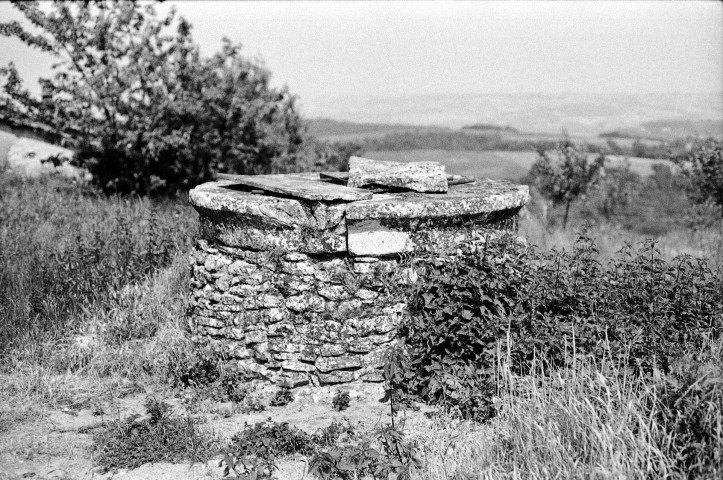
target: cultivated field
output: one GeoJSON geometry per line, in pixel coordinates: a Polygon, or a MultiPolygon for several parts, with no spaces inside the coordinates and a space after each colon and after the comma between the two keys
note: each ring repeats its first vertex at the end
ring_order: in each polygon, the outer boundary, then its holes
{"type": "MultiPolygon", "coordinates": [[[[379,151],[371,151],[364,152],[365,157],[380,160],[387,160],[404,162],[427,161],[434,161],[439,162],[446,166],[447,172],[451,174],[468,175],[496,179],[519,180],[527,174],[538,156],[535,151],[455,151],[433,150],[379,151]]],[[[626,158],[630,161],[630,169],[642,177],[647,177],[653,173],[653,164],[670,164],[665,160],[653,160],[644,158],[626,157],[608,155],[610,166],[618,165],[626,158]]]]}

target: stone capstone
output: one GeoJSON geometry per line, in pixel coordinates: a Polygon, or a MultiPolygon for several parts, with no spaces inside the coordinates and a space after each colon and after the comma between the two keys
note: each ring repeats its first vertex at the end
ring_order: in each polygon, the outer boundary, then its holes
{"type": "Polygon", "coordinates": [[[352,187],[380,186],[410,190],[418,192],[428,192],[443,193],[448,191],[448,184],[444,166],[437,162],[413,162],[407,163],[388,161],[381,161],[352,156],[349,160],[349,173],[347,186],[352,187]]]}

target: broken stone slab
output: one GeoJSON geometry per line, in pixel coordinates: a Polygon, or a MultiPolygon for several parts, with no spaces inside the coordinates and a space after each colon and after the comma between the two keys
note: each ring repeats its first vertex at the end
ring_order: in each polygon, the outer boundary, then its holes
{"type": "MultiPolygon", "coordinates": [[[[343,223],[346,203],[315,203],[311,209],[304,200],[255,194],[236,189],[233,181],[221,180],[216,182],[209,182],[193,188],[189,193],[190,202],[202,217],[214,221],[226,221],[233,219],[247,226],[260,228],[279,227],[301,227],[316,230],[332,230],[343,223]]],[[[365,191],[367,198],[372,198],[372,192],[365,191]]]]}
{"type": "Polygon", "coordinates": [[[270,250],[280,249],[286,252],[319,253],[329,253],[342,252],[346,250],[345,224],[341,223],[332,230],[323,230],[294,226],[290,227],[260,226],[254,225],[235,218],[220,220],[201,217],[200,222],[200,230],[203,237],[209,241],[231,247],[270,250]]]}
{"type": "Polygon", "coordinates": [[[372,186],[383,186],[410,190],[425,193],[444,193],[448,191],[447,177],[444,166],[437,162],[413,162],[407,163],[367,159],[353,156],[349,161],[349,174],[348,187],[358,188],[372,186]]]}
{"type": "Polygon", "coordinates": [[[428,219],[471,216],[522,208],[530,198],[528,185],[516,185],[506,181],[478,179],[475,183],[462,184],[451,187],[446,195],[424,195],[413,192],[377,194],[371,199],[348,204],[346,211],[347,228],[350,228],[350,222],[375,219],[388,220],[397,220],[411,224],[416,219],[428,219]]]}
{"type": "MultiPolygon", "coordinates": [[[[320,172],[321,180],[341,185],[347,185],[349,178],[349,172],[320,172]]],[[[448,186],[457,185],[476,182],[476,178],[472,176],[457,175],[453,174],[447,174],[447,180],[448,186]]]]}
{"type": "Polygon", "coordinates": [[[378,220],[366,220],[352,223],[348,226],[347,241],[347,249],[350,254],[360,256],[372,256],[377,257],[391,255],[403,252],[412,251],[414,246],[409,234],[406,232],[383,227],[378,220]]]}
{"type": "Polygon", "coordinates": [[[344,186],[323,182],[317,173],[316,178],[306,175],[285,174],[267,175],[240,175],[220,174],[219,178],[230,181],[237,185],[241,185],[265,191],[302,199],[316,201],[353,201],[369,199],[373,196],[371,192],[350,186],[344,186]]]}

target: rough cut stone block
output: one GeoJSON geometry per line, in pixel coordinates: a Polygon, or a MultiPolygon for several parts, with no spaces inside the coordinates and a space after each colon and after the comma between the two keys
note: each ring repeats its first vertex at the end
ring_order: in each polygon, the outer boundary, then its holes
{"type": "Polygon", "coordinates": [[[300,386],[306,385],[310,382],[308,375],[303,373],[297,373],[285,372],[276,376],[275,383],[280,386],[290,388],[294,388],[300,386]]]}
{"type": "Polygon", "coordinates": [[[296,312],[303,312],[307,311],[316,312],[322,312],[324,309],[324,300],[320,296],[308,293],[298,295],[287,298],[285,304],[287,308],[296,312]]]}
{"type": "Polygon", "coordinates": [[[316,360],[316,367],[320,372],[324,372],[326,373],[338,370],[342,370],[354,368],[358,368],[362,366],[361,360],[357,357],[329,357],[331,358],[322,357],[316,360]]]}
{"type": "Polygon", "coordinates": [[[324,285],[318,288],[318,294],[329,300],[340,300],[345,299],[349,297],[349,295],[344,287],[340,285],[324,285]]]}
{"type": "Polygon", "coordinates": [[[302,372],[310,372],[315,370],[315,366],[312,364],[306,363],[296,360],[286,360],[281,362],[281,368],[285,370],[291,371],[302,372]]]}
{"type": "Polygon", "coordinates": [[[374,370],[369,370],[359,376],[363,381],[370,382],[380,382],[384,381],[383,371],[376,369],[372,369],[374,370]]]}
{"type": "Polygon", "coordinates": [[[320,347],[320,354],[325,357],[339,356],[344,354],[347,350],[345,346],[340,344],[325,344],[320,347]]]}
{"type": "Polygon", "coordinates": [[[448,184],[444,166],[437,162],[413,162],[407,163],[373,160],[352,156],[349,161],[349,174],[348,187],[382,186],[406,189],[421,192],[443,193],[448,191],[448,184]]]}
{"type": "Polygon", "coordinates": [[[396,254],[413,250],[414,245],[408,232],[401,231],[392,229],[382,226],[380,222],[375,220],[348,223],[347,245],[348,251],[351,255],[360,256],[383,256],[396,254]]]}
{"type": "Polygon", "coordinates": [[[233,247],[248,248],[255,248],[269,250],[282,250],[291,252],[324,253],[343,252],[346,248],[345,228],[338,230],[317,230],[297,226],[272,228],[267,226],[258,226],[243,222],[213,223],[202,218],[200,223],[202,235],[206,238],[214,240],[233,247]]]}
{"type": "Polygon", "coordinates": [[[319,383],[323,385],[330,384],[347,383],[352,381],[356,379],[358,374],[353,371],[338,371],[333,373],[319,373],[318,375],[319,383]]]}
{"type": "Polygon", "coordinates": [[[268,341],[267,340],[267,336],[265,332],[258,330],[248,331],[244,333],[244,338],[246,345],[256,344],[268,341]]]}
{"type": "Polygon", "coordinates": [[[367,353],[371,351],[374,346],[370,340],[361,338],[356,338],[348,341],[348,351],[351,353],[367,353]]]}
{"type": "Polygon", "coordinates": [[[371,300],[376,299],[379,295],[378,293],[367,289],[361,288],[355,292],[355,296],[360,299],[363,300],[371,300]]]}

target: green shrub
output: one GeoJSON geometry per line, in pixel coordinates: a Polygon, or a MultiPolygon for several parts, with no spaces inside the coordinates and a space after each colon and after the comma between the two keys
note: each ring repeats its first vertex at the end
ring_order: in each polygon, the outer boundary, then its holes
{"type": "Polygon", "coordinates": [[[265,409],[265,405],[257,398],[248,396],[254,388],[251,384],[252,377],[229,364],[227,356],[216,348],[211,343],[195,341],[192,354],[180,364],[175,365],[170,375],[173,384],[178,387],[187,388],[192,388],[198,396],[212,399],[217,401],[239,403],[247,401],[247,409],[253,411],[261,411],[265,409]]]}
{"type": "MultiPolygon", "coordinates": [[[[387,379],[397,394],[459,409],[463,415],[483,419],[494,415],[491,401],[496,389],[495,362],[500,350],[507,353],[516,372],[524,373],[535,358],[544,358],[553,369],[570,360],[569,351],[601,358],[610,351],[639,372],[648,373],[658,368],[667,373],[673,361],[691,349],[699,349],[710,337],[717,338],[723,330],[723,278],[720,272],[713,272],[704,261],[685,256],[677,258],[670,263],[663,261],[653,242],[644,243],[636,251],[628,247],[605,265],[598,260],[595,244],[583,230],[572,252],[537,253],[534,248],[522,246],[512,237],[491,237],[476,254],[452,258],[430,256],[416,261],[416,268],[423,269],[419,276],[425,280],[400,293],[410,298],[408,315],[400,329],[403,347],[393,353],[386,371],[387,379]]],[[[471,253],[476,246],[467,243],[461,248],[471,253]]]]}
{"type": "Polygon", "coordinates": [[[270,402],[270,406],[279,407],[285,406],[294,401],[294,397],[292,391],[288,387],[283,387],[276,391],[273,397],[270,402]]]}
{"type": "Polygon", "coordinates": [[[272,422],[270,417],[267,421],[245,426],[244,430],[234,435],[223,454],[224,475],[234,474],[236,478],[271,478],[276,468],[277,462],[280,458],[295,454],[308,456],[323,448],[327,448],[337,443],[342,436],[352,434],[351,427],[345,427],[338,423],[334,423],[314,434],[309,434],[285,422],[281,423],[272,422]]]}
{"type": "Polygon", "coordinates": [[[205,429],[194,419],[189,416],[183,417],[173,414],[169,405],[150,397],[146,401],[147,418],[140,419],[136,416],[110,422],[93,434],[95,462],[106,470],[123,468],[133,469],[150,462],[161,462],[206,461],[218,451],[217,441],[211,433],[205,429]]]}
{"type": "Polygon", "coordinates": [[[332,400],[333,408],[338,411],[342,411],[348,408],[350,403],[350,395],[348,391],[337,390],[332,400]]]}
{"type": "Polygon", "coordinates": [[[94,182],[107,192],[160,193],[184,190],[210,179],[215,171],[235,173],[275,173],[293,168],[303,154],[305,128],[295,107],[295,98],[286,91],[269,87],[270,73],[259,62],[240,56],[241,46],[224,39],[221,50],[211,57],[203,58],[191,35],[191,26],[184,18],[176,19],[174,8],[163,18],[158,18],[152,5],[123,2],[58,3],[45,10],[31,3],[17,3],[16,7],[36,29],[31,34],[17,22],[0,23],[0,34],[11,37],[58,58],[53,79],[41,79],[42,99],[35,98],[25,89],[13,64],[0,69],[0,78],[5,79],[0,100],[4,116],[9,121],[23,125],[43,125],[48,133],[77,152],[75,161],[91,171],[94,182]]]}

